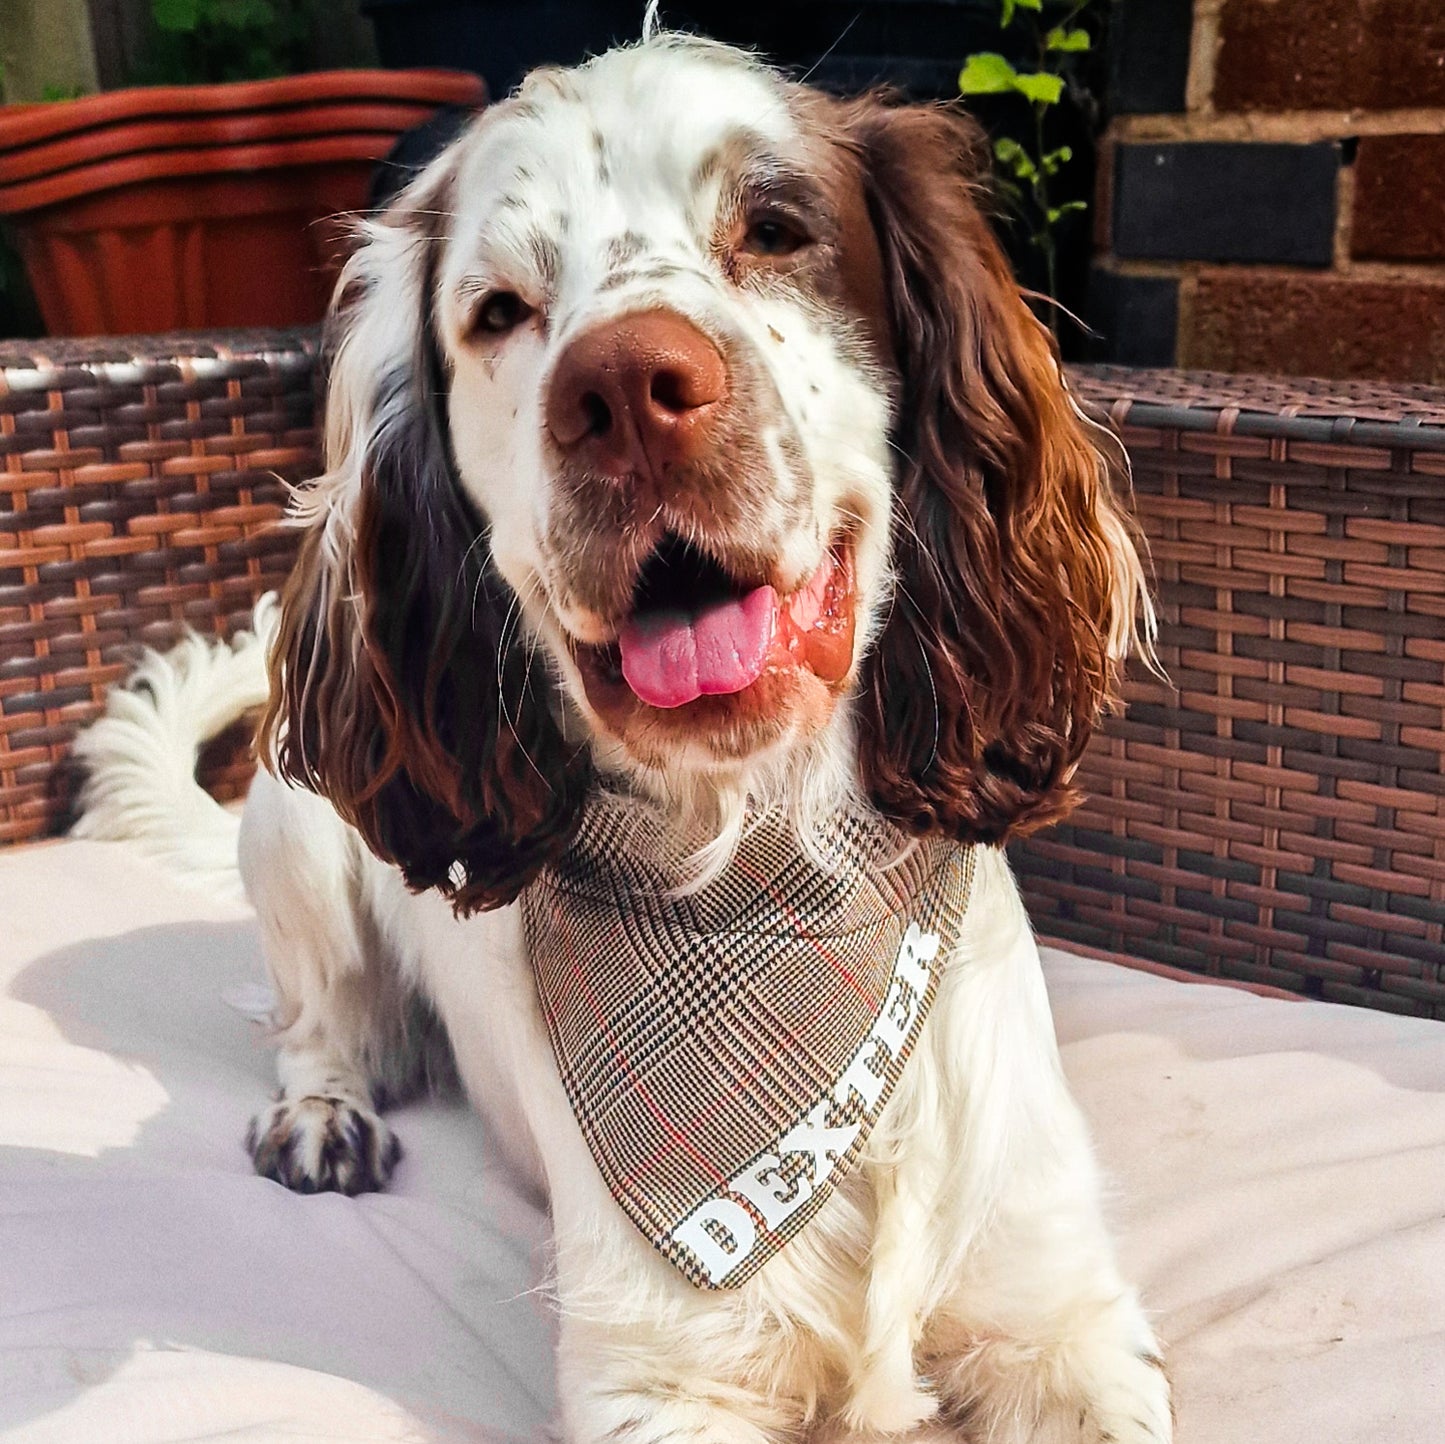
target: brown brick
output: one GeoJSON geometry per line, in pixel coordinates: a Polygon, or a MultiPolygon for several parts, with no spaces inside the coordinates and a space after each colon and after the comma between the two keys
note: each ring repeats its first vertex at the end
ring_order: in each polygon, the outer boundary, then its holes
{"type": "Polygon", "coordinates": [[[1214,94],[1215,107],[1221,111],[1303,109],[1381,109],[1445,105],[1445,7],[1436,0],[1228,0],[1222,12],[1214,94]]]}
{"type": "Polygon", "coordinates": [[[1350,250],[1355,257],[1395,260],[1445,260],[1445,134],[1416,134],[1394,136],[1368,136],[1360,138],[1355,165],[1355,192],[1350,250]]]}
{"type": "Polygon", "coordinates": [[[1241,372],[1265,372],[1337,378],[1372,378],[1445,384],[1445,285],[1345,280],[1325,277],[1217,272],[1199,276],[1191,304],[1181,308],[1180,365],[1241,372]]]}

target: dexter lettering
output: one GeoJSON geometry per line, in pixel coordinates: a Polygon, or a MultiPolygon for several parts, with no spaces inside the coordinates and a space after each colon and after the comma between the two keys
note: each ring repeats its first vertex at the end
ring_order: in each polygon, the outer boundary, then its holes
{"type": "Polygon", "coordinates": [[[888,988],[871,1030],[829,1092],[780,1138],[774,1150],[761,1154],[731,1180],[722,1192],[705,1200],[667,1236],[669,1242],[687,1248],[712,1284],[719,1285],[750,1256],[758,1242],[758,1221],[769,1231],[779,1228],[821,1188],[852,1147],[870,1114],[879,1106],[891,1065],[904,1054],[920,1025],[926,993],[931,980],[930,964],[938,955],[941,938],[911,922],[900,945],[888,988]],[[828,1117],[831,1110],[854,1114],[854,1120],[830,1127],[828,1117]]]}

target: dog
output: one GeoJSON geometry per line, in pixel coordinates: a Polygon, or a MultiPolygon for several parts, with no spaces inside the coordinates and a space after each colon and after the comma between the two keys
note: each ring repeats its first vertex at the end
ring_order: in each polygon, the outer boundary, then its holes
{"type": "MultiPolygon", "coordinates": [[[[1169,1387],[1155,1336],[1113,1257],[1087,1132],[1063,1080],[1034,940],[1001,845],[1067,813],[1075,767],[1131,650],[1148,652],[1153,619],[1113,441],[1072,400],[1051,337],[1027,309],[980,207],[980,133],[952,109],[826,96],[718,43],[660,33],[571,69],[543,69],[483,114],[366,229],[338,284],[326,419],[326,472],[295,498],[301,553],[270,642],[271,688],[258,773],[240,827],[240,863],[278,998],[280,1093],[249,1133],[256,1169],[294,1190],[353,1193],[384,1187],[400,1153],[381,1106],[452,1065],[495,1137],[548,1200],[554,1229],[562,1435],[573,1444],[740,1444],[888,1439],[1163,1444],[1173,1434],[1169,1387]],[[525,904],[571,855],[599,795],[633,854],[671,848],[680,900],[728,883],[762,822],[819,877],[836,866],[839,817],[893,831],[898,855],[966,865],[966,909],[933,963],[915,925],[896,949],[920,979],[908,1023],[931,1001],[865,1137],[848,1121],[850,1150],[793,1149],[787,1198],[832,1191],[798,1231],[734,1288],[683,1270],[624,1213],[561,1072],[525,904]]],[[[753,1191],[687,1257],[744,1252],[782,1194],[753,1191]]],[[[552,897],[564,926],[578,893],[552,897]]]]}

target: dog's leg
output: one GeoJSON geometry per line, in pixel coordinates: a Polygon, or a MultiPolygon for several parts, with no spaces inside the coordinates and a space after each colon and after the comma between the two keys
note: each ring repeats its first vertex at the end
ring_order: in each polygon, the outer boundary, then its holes
{"type": "Polygon", "coordinates": [[[1174,1433],[1170,1389],[1158,1347],[1134,1299],[1126,1290],[1112,1300],[1077,1301],[1071,1317],[1055,1319],[1056,1330],[1029,1337],[975,1337],[938,1371],[939,1386],[959,1431],[953,1436],[973,1444],[1170,1444],[1174,1433]]]}
{"type": "Polygon", "coordinates": [[[258,1172],[300,1192],[335,1191],[354,1194],[384,1187],[400,1155],[398,1141],[377,1110],[382,1096],[400,1091],[416,1055],[417,1009],[395,966],[389,962],[361,896],[361,872],[368,864],[357,838],[322,799],[280,784],[262,772],[253,785],[241,829],[241,870],[261,924],[264,953],[277,996],[279,1096],[252,1121],[247,1142],[258,1172]]]}
{"type": "Polygon", "coordinates": [[[560,1436],[568,1444],[773,1444],[795,1439],[796,1431],[779,1427],[783,1411],[764,1382],[736,1385],[740,1378],[758,1379],[781,1349],[761,1350],[726,1296],[700,1295],[654,1252],[613,1200],[578,1127],[556,1064],[538,999],[520,909],[515,906],[478,914],[459,927],[441,899],[414,898],[406,916],[419,957],[418,978],[445,1023],[460,1077],[492,1138],[516,1169],[547,1195],[554,1229],[560,1436]]]}
{"type": "MultiPolygon", "coordinates": [[[[718,1383],[719,1378],[736,1376],[734,1359],[716,1359],[712,1368],[687,1369],[681,1363],[692,1350],[676,1348],[678,1341],[645,1330],[628,1339],[628,1332],[564,1319],[558,1362],[559,1397],[563,1402],[564,1437],[568,1444],[783,1444],[801,1437],[798,1419],[762,1392],[718,1383]]],[[[725,1330],[716,1332],[714,1348],[727,1354],[738,1347],[738,1341],[725,1330]]],[[[678,1319],[679,1332],[688,1326],[678,1319]]]]}
{"type": "Polygon", "coordinates": [[[919,1364],[940,1397],[941,1417],[971,1444],[1168,1444],[1173,1431],[1169,1388],[1154,1337],[1132,1290],[1120,1277],[1101,1206],[1102,1184],[1083,1116],[1067,1091],[1034,940],[1000,854],[980,855],[971,912],[977,942],[960,950],[946,976],[921,1058],[937,1086],[939,1117],[920,1131],[968,1142],[956,1152],[937,1192],[941,1236],[956,1241],[935,1263],[947,1288],[929,1310],[919,1350],[919,1364]]]}
{"type": "Polygon", "coordinates": [[[983,1444],[1167,1444],[1173,1436],[1170,1391],[1158,1344],[1132,1290],[1119,1277],[1098,1212],[1085,1188],[1072,1209],[1056,1197],[1049,1208],[1003,1219],[995,1236],[984,1242],[971,1273],[931,1331],[928,1371],[936,1382],[945,1410],[961,1421],[960,1437],[983,1444]]]}

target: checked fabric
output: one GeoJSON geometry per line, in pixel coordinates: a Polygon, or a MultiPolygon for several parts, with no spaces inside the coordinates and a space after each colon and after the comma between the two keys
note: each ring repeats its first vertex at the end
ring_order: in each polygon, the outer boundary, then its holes
{"type": "Polygon", "coordinates": [[[571,1106],[596,1164],[615,1199],[648,1240],[697,1287],[726,1288],[742,1284],[803,1228],[856,1161],[920,1034],[941,970],[960,933],[973,878],[973,850],[939,840],[913,843],[875,815],[840,814],[830,830],[826,869],[804,856],[786,822],[772,814],[752,821],[727,871],[698,891],[679,892],[687,877],[686,846],[666,840],[660,819],[632,798],[594,797],[570,850],[523,893],[523,914],[544,1017],[571,1106]]]}

